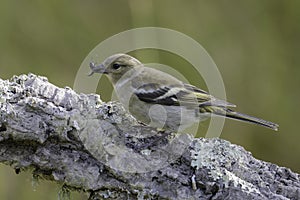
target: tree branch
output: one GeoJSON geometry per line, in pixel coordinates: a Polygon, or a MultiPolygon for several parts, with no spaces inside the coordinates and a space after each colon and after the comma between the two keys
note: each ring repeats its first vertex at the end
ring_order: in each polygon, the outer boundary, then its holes
{"type": "Polygon", "coordinates": [[[185,134],[177,135],[159,130],[140,124],[117,103],[113,102],[106,103],[101,101],[98,95],[77,94],[69,88],[59,88],[48,82],[46,78],[31,74],[12,77],[10,80],[0,80],[0,162],[10,165],[17,171],[28,169],[32,169],[34,176],[62,183],[69,189],[81,190],[90,194],[90,199],[99,199],[103,198],[114,199],[247,199],[300,199],[300,176],[283,167],[255,159],[241,147],[220,139],[195,139],[185,134]]]}

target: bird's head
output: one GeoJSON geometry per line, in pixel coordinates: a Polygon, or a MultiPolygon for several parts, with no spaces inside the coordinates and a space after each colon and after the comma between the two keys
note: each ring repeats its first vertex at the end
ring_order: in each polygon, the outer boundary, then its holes
{"type": "Polygon", "coordinates": [[[95,63],[90,63],[91,72],[90,75],[94,73],[101,73],[106,75],[110,78],[112,82],[116,82],[117,81],[124,75],[131,70],[138,68],[142,66],[142,63],[138,60],[137,59],[126,54],[115,54],[105,59],[101,64],[97,65],[93,64],[95,63]]]}

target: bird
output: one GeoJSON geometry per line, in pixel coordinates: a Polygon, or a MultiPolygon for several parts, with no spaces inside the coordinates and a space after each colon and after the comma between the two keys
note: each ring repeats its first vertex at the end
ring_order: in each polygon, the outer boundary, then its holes
{"type": "Polygon", "coordinates": [[[112,84],[119,100],[128,111],[139,121],[150,126],[177,132],[183,131],[195,123],[198,123],[213,116],[219,116],[245,122],[263,126],[277,131],[279,126],[278,124],[255,117],[232,110],[235,105],[224,100],[219,99],[211,95],[206,91],[187,83],[181,81],[169,74],[156,69],[147,67],[137,59],[127,54],[119,53],[110,56],[101,63],[97,64],[90,62],[90,67],[91,71],[89,75],[96,73],[105,74],[112,84]]]}

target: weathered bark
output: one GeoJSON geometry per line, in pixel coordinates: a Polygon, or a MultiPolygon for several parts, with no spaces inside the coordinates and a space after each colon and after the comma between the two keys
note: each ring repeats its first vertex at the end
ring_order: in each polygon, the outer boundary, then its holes
{"type": "Polygon", "coordinates": [[[176,135],[157,130],[140,124],[125,111],[122,106],[115,102],[103,103],[98,95],[77,94],[69,88],[59,88],[48,82],[46,78],[30,74],[13,77],[9,80],[0,80],[0,162],[10,165],[18,171],[28,169],[32,169],[34,176],[38,176],[64,184],[69,189],[78,189],[90,193],[90,199],[183,199],[300,199],[300,186],[299,175],[286,168],[255,159],[241,147],[220,139],[195,139],[186,134],[176,135]]]}

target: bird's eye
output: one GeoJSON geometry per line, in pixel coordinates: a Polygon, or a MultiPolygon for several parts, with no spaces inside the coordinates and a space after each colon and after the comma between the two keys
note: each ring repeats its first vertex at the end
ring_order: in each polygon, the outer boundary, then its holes
{"type": "Polygon", "coordinates": [[[112,68],[116,70],[120,68],[121,66],[122,65],[115,63],[115,65],[114,63],[112,67],[114,67],[112,68]]]}

